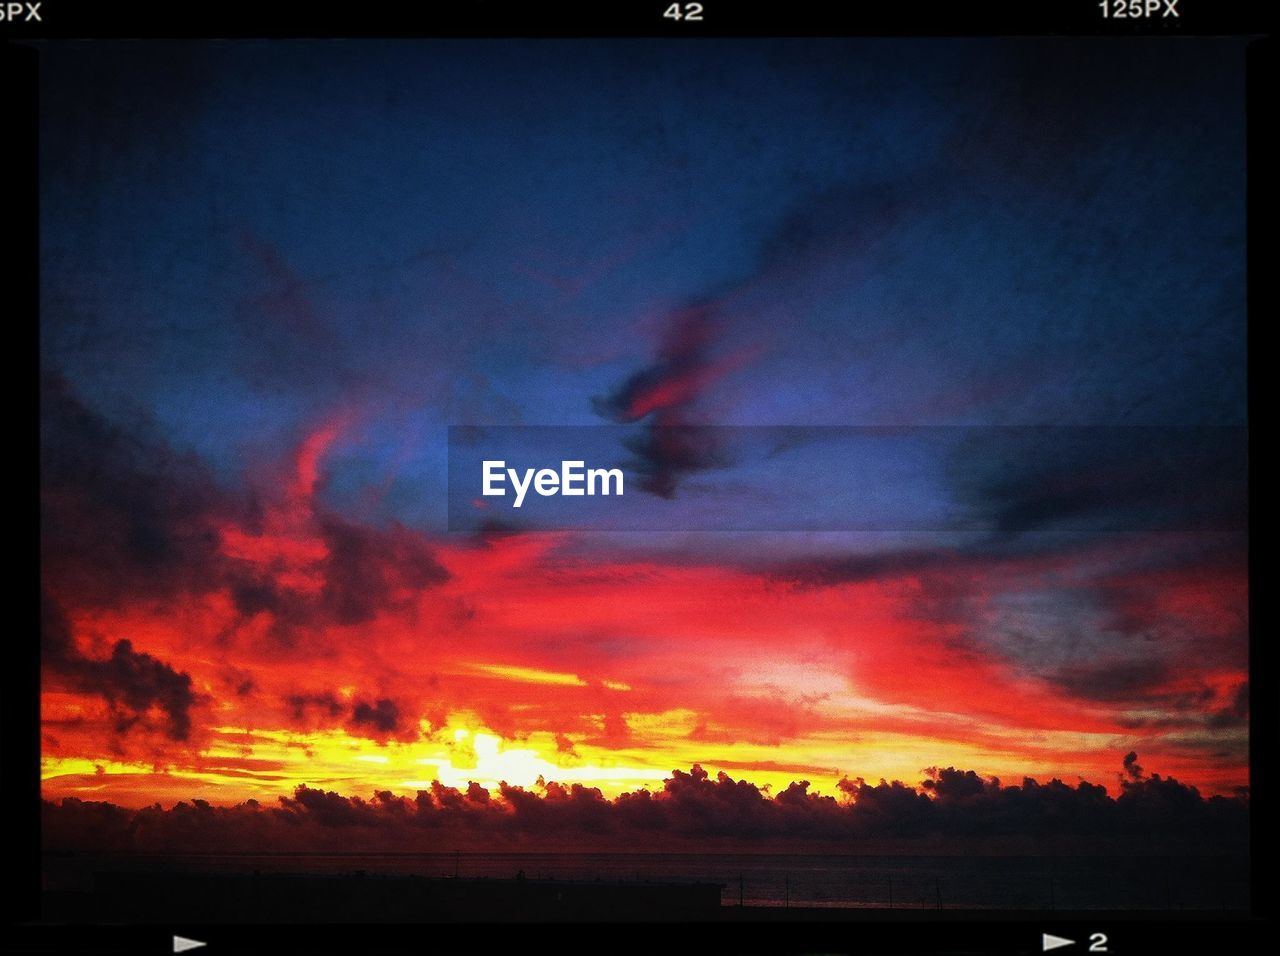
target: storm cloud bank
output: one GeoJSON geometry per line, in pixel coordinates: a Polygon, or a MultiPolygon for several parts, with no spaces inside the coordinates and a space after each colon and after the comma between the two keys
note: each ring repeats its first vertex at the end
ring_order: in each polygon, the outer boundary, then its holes
{"type": "Polygon", "coordinates": [[[368,800],[302,785],[273,807],[253,800],[225,808],[200,800],[134,810],[73,798],[43,805],[45,849],[168,852],[250,849],[261,852],[342,845],[349,849],[451,849],[457,846],[555,844],[566,846],[625,843],[650,848],[694,842],[706,850],[744,840],[759,845],[823,843],[830,847],[890,838],[986,839],[1019,838],[1029,841],[1067,837],[1135,838],[1199,840],[1223,848],[1243,848],[1248,833],[1248,793],[1204,799],[1196,788],[1157,774],[1145,775],[1132,753],[1126,757],[1115,797],[1103,786],[1081,781],[1074,786],[1056,779],[1044,784],[1027,777],[1013,785],[957,768],[929,768],[921,785],[843,778],[839,797],[811,793],[809,781],[797,781],[775,793],[721,772],[713,777],[698,765],[671,773],[659,791],[635,790],[607,800],[597,788],[542,782],[532,789],[502,783],[494,793],[473,782],[464,790],[435,783],[410,798],[379,790],[368,800]]]}

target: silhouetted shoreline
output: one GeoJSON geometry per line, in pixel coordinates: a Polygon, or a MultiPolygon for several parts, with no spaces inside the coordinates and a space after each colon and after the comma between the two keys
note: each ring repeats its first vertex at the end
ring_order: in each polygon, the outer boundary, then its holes
{"type": "Polygon", "coordinates": [[[91,893],[46,893],[46,917],[52,921],[84,919],[141,922],[158,919],[200,922],[492,922],[611,920],[682,920],[714,918],[721,906],[721,884],[623,881],[532,879],[519,875],[508,880],[483,877],[429,877],[405,875],[269,873],[181,873],[146,871],[95,873],[91,893]]]}
{"type": "Polygon", "coordinates": [[[350,874],[134,871],[95,872],[91,890],[45,892],[43,917],[50,922],[346,923],[627,922],[805,922],[1027,919],[1050,914],[1058,920],[1105,913],[1110,917],[1143,919],[1156,915],[1190,919],[1230,918],[1244,914],[1243,908],[1115,908],[1080,910],[1029,908],[965,908],[931,904],[886,906],[797,900],[794,905],[725,905],[722,883],[651,880],[593,880],[544,878],[436,877],[359,873],[350,874]]]}

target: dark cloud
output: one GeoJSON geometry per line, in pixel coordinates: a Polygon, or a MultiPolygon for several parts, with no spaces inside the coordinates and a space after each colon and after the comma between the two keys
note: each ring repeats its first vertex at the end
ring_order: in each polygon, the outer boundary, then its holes
{"type": "Polygon", "coordinates": [[[740,362],[742,357],[716,357],[714,347],[719,331],[711,305],[699,305],[674,314],[653,362],[628,378],[612,394],[592,399],[596,414],[622,424],[646,420],[645,430],[625,440],[626,447],[635,457],[626,466],[638,475],[640,488],[663,498],[673,498],[681,481],[693,474],[726,465],[723,451],[715,438],[715,429],[690,424],[688,413],[705,389],[740,362]]]}
{"type": "Polygon", "coordinates": [[[972,522],[1000,536],[1043,530],[1125,531],[1144,530],[1241,530],[1246,526],[1247,474],[1245,431],[1239,427],[1027,427],[968,430],[951,460],[951,478],[960,501],[969,508],[972,522]]]}
{"type": "Polygon", "coordinates": [[[265,612],[273,617],[272,634],[284,645],[294,645],[307,634],[333,625],[346,626],[367,623],[380,613],[405,610],[421,591],[446,581],[449,573],[439,564],[425,538],[397,524],[382,529],[353,523],[325,511],[314,516],[314,533],[325,543],[325,555],[312,566],[323,583],[318,594],[280,585],[274,576],[242,561],[222,560],[222,581],[229,590],[237,611],[246,618],[265,612]]]}
{"type": "Polygon", "coordinates": [[[1210,665],[1217,673],[1247,671],[1247,573],[1243,535],[1196,532],[1117,535],[1103,531],[1086,533],[1034,533],[1014,537],[979,535],[926,547],[855,554],[825,554],[772,562],[758,568],[764,578],[804,590],[874,582],[910,582],[914,596],[902,613],[921,624],[955,629],[945,645],[947,653],[973,655],[1010,667],[1030,680],[1044,681],[1066,697],[1091,704],[1109,704],[1120,727],[1231,728],[1247,719],[1247,692],[1206,680],[1191,664],[1210,665]]]}
{"type": "Polygon", "coordinates": [[[351,724],[358,726],[366,726],[377,732],[391,733],[400,729],[401,714],[398,706],[391,699],[379,698],[375,703],[357,702],[352,711],[351,724]]]}
{"type": "Polygon", "coordinates": [[[892,235],[910,213],[921,211],[921,196],[937,197],[940,190],[953,190],[955,185],[936,173],[906,175],[875,182],[840,182],[804,195],[792,203],[760,243],[757,268],[760,274],[788,276],[810,276],[824,262],[836,262],[849,271],[858,267],[859,259],[882,247],[886,236],[892,235]]]}
{"type": "Polygon", "coordinates": [[[626,379],[621,386],[608,396],[594,398],[592,404],[597,414],[620,423],[637,422],[649,416],[670,419],[696,399],[713,372],[711,349],[716,336],[716,326],[708,304],[686,309],[674,315],[652,363],[626,379]]]}
{"type": "Polygon", "coordinates": [[[757,785],[719,773],[714,778],[700,766],[674,771],[659,791],[637,790],[607,800],[597,788],[543,782],[531,790],[501,782],[495,794],[473,781],[464,791],[435,782],[412,798],[381,791],[370,800],[302,786],[272,809],[252,803],[223,808],[182,803],[167,812],[156,807],[133,812],[71,798],[44,807],[48,844],[58,848],[132,847],[136,849],[191,849],[207,845],[238,846],[248,841],[256,850],[337,845],[323,834],[359,830],[361,844],[375,848],[437,845],[443,833],[462,841],[469,832],[491,840],[610,840],[656,846],[694,840],[802,841],[858,840],[881,837],[983,837],[1160,836],[1172,839],[1189,834],[1220,841],[1243,841],[1247,832],[1248,796],[1203,798],[1197,790],[1173,779],[1143,775],[1135,754],[1127,755],[1119,796],[1111,797],[1104,787],[1082,781],[1073,786],[1056,779],[1044,784],[1028,778],[1013,786],[958,768],[930,768],[920,786],[844,778],[838,784],[839,798],[811,793],[809,780],[794,781],[771,798],[757,785]]]}
{"type": "Polygon", "coordinates": [[[713,428],[704,426],[664,425],[654,422],[639,434],[623,440],[625,447],[637,457],[625,462],[626,467],[639,477],[639,488],[662,498],[673,499],[681,481],[696,473],[726,466],[727,460],[713,428]]]}
{"type": "Polygon", "coordinates": [[[1125,755],[1123,761],[1124,775],[1131,781],[1138,781],[1142,779],[1143,775],[1143,769],[1137,762],[1138,756],[1136,752],[1132,751],[1125,755]]]}
{"type": "Polygon", "coordinates": [[[1248,808],[1247,788],[1238,788],[1237,796],[1230,798],[1215,796],[1205,800],[1196,787],[1183,784],[1172,777],[1162,777],[1158,772],[1147,775],[1136,762],[1136,753],[1125,757],[1126,778],[1121,779],[1121,792],[1115,802],[1117,824],[1134,832],[1175,832],[1179,826],[1198,826],[1225,833],[1231,832],[1223,825],[1239,816],[1237,825],[1243,833],[1248,821],[1242,812],[1248,808]]]}
{"type": "Polygon", "coordinates": [[[205,467],[195,457],[176,454],[154,436],[147,420],[136,421],[127,428],[111,423],[82,404],[59,376],[45,375],[41,384],[41,539],[42,579],[60,595],[74,595],[76,602],[108,606],[135,599],[162,599],[183,590],[204,591],[210,587],[209,570],[218,566],[219,525],[233,510],[205,467]]]}
{"type": "Polygon", "coordinates": [[[307,723],[318,717],[322,722],[325,717],[336,718],[344,712],[345,708],[336,695],[330,692],[292,694],[284,698],[294,720],[301,723],[307,723]]]}
{"type": "Polygon", "coordinates": [[[1210,727],[1217,728],[1240,727],[1247,726],[1250,710],[1250,686],[1247,681],[1239,684],[1227,705],[1211,714],[1208,722],[1210,727]]]}
{"type": "Polygon", "coordinates": [[[328,547],[328,554],[322,564],[324,580],[321,602],[335,623],[356,624],[371,620],[378,611],[399,607],[416,592],[447,580],[448,574],[437,561],[423,538],[397,525],[385,530],[353,524],[330,513],[319,517],[319,530],[328,547]]]}
{"type": "Polygon", "coordinates": [[[1145,660],[1104,660],[1062,667],[1051,676],[1051,680],[1072,696],[1086,700],[1105,702],[1130,701],[1148,699],[1170,676],[1169,664],[1160,659],[1152,658],[1145,660]]]}
{"type": "MultiPolygon", "coordinates": [[[[1170,729],[1206,728],[1218,731],[1247,726],[1249,710],[1248,681],[1240,682],[1223,700],[1213,687],[1196,681],[1177,680],[1177,671],[1166,661],[1153,657],[1148,661],[1100,660],[1089,664],[1064,667],[1049,676],[1050,680],[1071,695],[1080,699],[1139,709],[1141,713],[1134,715],[1122,714],[1117,717],[1119,725],[1129,728],[1170,729]]],[[[1224,740],[1197,735],[1203,746],[1220,745],[1224,740]]]]}
{"type": "Polygon", "coordinates": [[[990,791],[998,791],[1000,787],[998,778],[984,779],[971,770],[961,771],[951,768],[940,769],[930,768],[927,772],[930,776],[920,784],[925,790],[933,792],[942,803],[965,800],[990,791]]]}
{"type": "Polygon", "coordinates": [[[82,404],[59,376],[46,374],[42,382],[41,437],[41,517],[42,577],[46,590],[56,599],[83,607],[119,606],[136,602],[164,602],[225,590],[241,618],[270,614],[272,636],[289,646],[329,626],[365,623],[381,612],[406,608],[422,590],[442,583],[448,576],[425,537],[398,524],[376,527],[354,523],[318,508],[304,518],[299,533],[311,534],[324,545],[323,554],[308,570],[321,580],[320,591],[301,591],[278,583],[276,568],[227,556],[222,549],[223,528],[235,528],[252,537],[264,533],[264,504],[255,494],[235,494],[220,486],[197,456],[178,454],[156,437],[145,419],[118,426],[82,404]]]}
{"type": "Polygon", "coordinates": [[[400,705],[390,698],[382,697],[370,701],[358,699],[349,704],[333,691],[308,691],[287,695],[283,701],[293,724],[302,729],[325,729],[343,726],[352,734],[384,742],[393,737],[400,739],[416,739],[418,735],[417,722],[407,719],[400,705]]]}
{"type": "MultiPolygon", "coordinates": [[[[771,579],[806,587],[821,587],[913,576],[935,579],[991,573],[1018,573],[1031,569],[1039,573],[1043,561],[1067,568],[1074,559],[1084,566],[1097,560],[1100,546],[1118,540],[1105,531],[1072,531],[1011,536],[976,529],[976,533],[956,532],[927,547],[878,550],[852,554],[821,554],[754,566],[771,579]]],[[[1159,580],[1148,583],[1143,590],[1133,579],[1134,571],[1244,574],[1245,540],[1238,534],[1188,532],[1125,540],[1143,545],[1141,550],[1130,553],[1107,547],[1116,567],[1098,571],[1097,593],[1112,605],[1115,628],[1128,633],[1150,628],[1161,612],[1155,599],[1165,591],[1159,580]]]]}
{"type": "Polygon", "coordinates": [[[766,572],[770,578],[805,587],[823,587],[881,579],[888,579],[927,572],[960,570],[973,562],[973,558],[961,551],[942,548],[933,548],[795,559],[773,565],[766,572]]]}
{"type": "Polygon", "coordinates": [[[308,822],[324,827],[345,827],[376,824],[379,820],[377,809],[358,797],[345,797],[333,792],[327,792],[302,785],[297,788],[292,798],[280,797],[281,812],[290,823],[308,822]]]}
{"type": "Polygon", "coordinates": [[[135,651],[129,639],[116,640],[109,656],[103,659],[87,656],[76,646],[64,613],[49,596],[42,596],[41,630],[42,666],[46,679],[58,681],[77,691],[101,696],[109,705],[115,717],[116,731],[123,733],[140,724],[147,725],[149,711],[158,710],[164,715],[163,730],[173,740],[187,740],[191,732],[191,711],[198,701],[190,677],[151,655],[135,651]]]}
{"type": "Polygon", "coordinates": [[[844,778],[837,785],[865,822],[868,832],[897,836],[920,832],[928,826],[933,808],[932,802],[926,794],[899,781],[886,782],[883,778],[877,785],[869,785],[862,777],[851,780],[844,778]]]}

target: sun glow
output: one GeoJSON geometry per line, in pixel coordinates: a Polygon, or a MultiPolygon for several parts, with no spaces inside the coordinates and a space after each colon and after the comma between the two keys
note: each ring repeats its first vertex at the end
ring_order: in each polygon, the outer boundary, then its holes
{"type": "Polygon", "coordinates": [[[212,789],[219,802],[235,802],[252,797],[260,800],[289,795],[299,785],[345,792],[383,790],[411,795],[435,782],[465,790],[473,782],[496,793],[503,783],[532,789],[542,780],[597,786],[609,796],[645,784],[656,784],[669,774],[671,768],[588,748],[575,756],[564,753],[556,734],[540,733],[509,741],[490,729],[474,724],[474,715],[459,711],[445,725],[419,740],[377,742],[336,730],[300,732],[227,726],[214,728],[214,739],[192,767],[159,767],[143,761],[96,761],[80,758],[45,757],[42,767],[43,792],[49,800],[67,796],[91,797],[106,788],[119,798],[121,778],[132,778],[127,803],[138,805],[189,797],[194,782],[212,789]]]}

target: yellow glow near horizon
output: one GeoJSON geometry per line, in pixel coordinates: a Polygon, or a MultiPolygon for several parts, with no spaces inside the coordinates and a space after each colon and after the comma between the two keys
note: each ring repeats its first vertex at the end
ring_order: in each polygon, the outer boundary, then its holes
{"type": "Polygon", "coordinates": [[[84,758],[45,758],[41,769],[46,797],[93,795],[126,775],[137,781],[122,801],[142,806],[158,798],[169,804],[179,799],[208,798],[224,803],[291,795],[299,785],[357,795],[385,789],[405,795],[429,788],[435,781],[464,791],[472,781],[496,793],[501,782],[532,789],[541,780],[598,787],[608,796],[663,780],[672,769],[632,756],[589,747],[570,756],[559,749],[555,733],[543,732],[512,742],[476,722],[473,714],[464,711],[452,714],[446,724],[420,740],[379,742],[351,735],[340,729],[304,732],[223,726],[214,729],[215,740],[187,766],[160,767],[141,761],[96,761],[84,758]],[[149,787],[146,798],[137,794],[149,787]]]}
{"type": "Polygon", "coordinates": [[[588,682],[574,674],[550,671],[520,666],[499,664],[469,663],[464,665],[468,671],[502,679],[531,683],[571,686],[587,686],[588,682]]]}
{"type": "MultiPolygon", "coordinates": [[[[1004,728],[970,721],[964,730],[975,735],[969,742],[902,730],[865,737],[832,723],[782,747],[770,739],[736,739],[732,727],[719,728],[691,709],[677,708],[658,712],[628,711],[621,715],[634,744],[593,743],[594,733],[557,734],[548,730],[506,739],[469,710],[454,711],[416,740],[375,740],[354,736],[341,728],[311,731],[220,726],[201,752],[164,764],[125,758],[45,757],[42,764],[43,793],[52,800],[66,795],[98,800],[105,790],[116,803],[137,805],[200,798],[222,803],[290,797],[299,785],[363,796],[385,789],[407,797],[436,783],[463,790],[474,782],[495,793],[502,782],[531,790],[541,781],[598,787],[607,798],[641,787],[658,787],[676,769],[687,771],[697,762],[714,777],[719,770],[776,793],[794,781],[809,780],[811,792],[840,796],[836,784],[845,775],[918,784],[924,767],[953,765],[1016,780],[1025,773],[1044,779],[1057,774],[1070,783],[1078,773],[1056,756],[1111,744],[1097,735],[1044,731],[1014,735],[1004,728]]],[[[824,700],[818,711],[849,710],[864,702],[824,700]]],[[[914,715],[903,707],[897,715],[908,722],[914,715]]],[[[860,722],[845,712],[849,728],[860,722]]],[[[1082,766],[1078,774],[1097,780],[1082,766]]]]}
{"type": "Polygon", "coordinates": [[[64,775],[107,774],[142,774],[152,772],[152,767],[140,764],[132,764],[109,760],[93,760],[76,757],[65,758],[44,756],[41,761],[41,776],[42,780],[64,775]]]}

